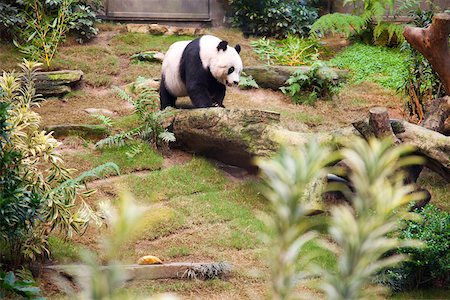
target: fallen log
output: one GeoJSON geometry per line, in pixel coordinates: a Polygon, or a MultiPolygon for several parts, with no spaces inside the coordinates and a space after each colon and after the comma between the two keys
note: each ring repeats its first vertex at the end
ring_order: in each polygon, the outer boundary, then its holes
{"type": "MultiPolygon", "coordinates": [[[[139,265],[135,264],[131,265],[123,265],[103,266],[99,267],[101,271],[116,269],[120,269],[122,273],[126,274],[126,280],[139,280],[143,279],[147,280],[164,279],[199,279],[204,280],[218,278],[222,278],[230,274],[232,270],[232,266],[228,263],[224,262],[210,263],[190,263],[182,262],[180,263],[168,263],[148,265],[139,265]]],[[[80,264],[76,265],[56,265],[44,267],[49,271],[54,272],[70,278],[74,276],[84,278],[82,277],[90,276],[89,266],[80,264]]]]}
{"type": "MultiPolygon", "coordinates": [[[[327,132],[298,132],[290,131],[280,126],[280,117],[278,113],[265,111],[218,108],[194,109],[175,109],[169,108],[173,113],[171,118],[167,121],[170,129],[176,137],[175,147],[188,151],[213,158],[228,164],[245,168],[249,170],[256,170],[253,160],[256,157],[269,157],[283,145],[298,147],[313,139],[326,143],[344,144],[355,136],[362,136],[357,130],[351,126],[327,132]]],[[[450,137],[441,134],[403,121],[391,122],[393,132],[400,142],[412,144],[417,148],[418,153],[427,158],[427,166],[438,173],[448,181],[450,181],[450,137]]],[[[364,126],[370,127],[367,121],[360,121],[364,126]]]]}
{"type": "Polygon", "coordinates": [[[67,93],[71,91],[75,86],[81,82],[84,73],[80,70],[60,70],[62,71],[40,72],[36,72],[35,82],[35,86],[37,94],[41,94],[45,97],[54,96],[59,96],[67,93]]]}
{"type": "MultiPolygon", "coordinates": [[[[311,68],[310,66],[257,66],[253,67],[248,67],[244,68],[243,72],[248,75],[251,75],[253,78],[261,88],[267,88],[275,90],[279,90],[280,87],[285,86],[286,81],[294,72],[299,71],[305,74],[309,72],[311,68]]],[[[328,78],[332,78],[336,83],[344,80],[348,75],[348,71],[325,67],[318,70],[318,76],[323,79],[328,78]]]]}

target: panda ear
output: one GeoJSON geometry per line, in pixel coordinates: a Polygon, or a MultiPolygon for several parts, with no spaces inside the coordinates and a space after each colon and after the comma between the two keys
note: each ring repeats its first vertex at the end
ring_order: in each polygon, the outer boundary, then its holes
{"type": "Polygon", "coordinates": [[[241,47],[238,43],[235,47],[235,49],[237,52],[239,54],[241,50],[241,47]]]}
{"type": "Polygon", "coordinates": [[[226,51],[228,44],[228,42],[226,41],[222,41],[218,44],[217,49],[219,51],[221,50],[226,51]]]}

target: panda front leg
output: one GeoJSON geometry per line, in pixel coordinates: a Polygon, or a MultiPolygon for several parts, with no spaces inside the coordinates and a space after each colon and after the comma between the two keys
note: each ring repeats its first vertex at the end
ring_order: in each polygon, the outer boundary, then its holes
{"type": "Polygon", "coordinates": [[[226,88],[224,85],[219,85],[221,86],[217,86],[215,90],[213,92],[213,102],[218,105],[217,106],[225,108],[224,104],[223,106],[223,101],[225,96],[226,88]]]}
{"type": "Polygon", "coordinates": [[[187,91],[190,98],[193,104],[196,108],[203,108],[212,107],[213,105],[213,100],[211,95],[208,90],[207,86],[203,84],[194,83],[190,83],[185,87],[187,87],[187,91]]]}

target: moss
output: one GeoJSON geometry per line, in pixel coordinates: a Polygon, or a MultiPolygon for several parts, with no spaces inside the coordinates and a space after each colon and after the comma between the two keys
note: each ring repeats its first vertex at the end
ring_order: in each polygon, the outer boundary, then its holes
{"type": "Polygon", "coordinates": [[[55,81],[63,81],[74,82],[80,80],[82,75],[83,75],[83,72],[79,71],[69,71],[65,72],[61,72],[49,74],[47,74],[47,78],[50,80],[55,81]]]}

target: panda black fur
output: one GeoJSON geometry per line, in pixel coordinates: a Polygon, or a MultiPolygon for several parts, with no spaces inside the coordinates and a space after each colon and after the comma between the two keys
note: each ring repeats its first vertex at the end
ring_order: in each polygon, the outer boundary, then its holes
{"type": "Polygon", "coordinates": [[[162,72],[160,90],[160,107],[163,109],[169,106],[175,107],[177,97],[189,96],[193,105],[197,108],[216,106],[223,106],[223,100],[225,95],[226,85],[230,86],[238,84],[241,71],[243,67],[241,59],[239,55],[240,50],[240,46],[230,47],[227,42],[210,35],[205,35],[194,40],[177,42],[171,45],[165,56],[162,66],[162,72]]]}

